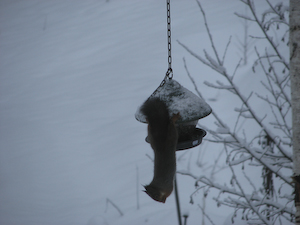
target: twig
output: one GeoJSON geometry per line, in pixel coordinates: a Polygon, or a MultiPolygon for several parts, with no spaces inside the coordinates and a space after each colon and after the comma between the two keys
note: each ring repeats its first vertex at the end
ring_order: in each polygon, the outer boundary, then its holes
{"type": "Polygon", "coordinates": [[[139,169],[137,165],[136,166],[136,191],[137,205],[137,209],[138,211],[140,207],[139,200],[139,191],[140,193],[139,188],[139,169]]]}
{"type": "MultiPolygon", "coordinates": [[[[203,176],[198,177],[191,173],[186,171],[178,171],[176,172],[180,174],[189,176],[193,178],[198,182],[204,183],[206,185],[213,188],[220,190],[221,192],[231,194],[236,196],[239,198],[244,198],[244,196],[245,196],[242,192],[235,190],[237,189],[226,187],[228,186],[221,185],[210,180],[207,177],[203,176]]],[[[289,208],[271,200],[265,199],[264,200],[260,197],[258,195],[246,195],[247,196],[248,196],[248,199],[252,201],[257,201],[261,203],[259,204],[265,204],[270,205],[275,208],[279,209],[280,212],[290,214],[292,217],[295,213],[295,211],[293,208],[289,208]]],[[[191,198],[192,200],[192,196],[200,190],[206,186],[201,186],[191,194],[191,198]]]]}
{"type": "Polygon", "coordinates": [[[211,219],[205,212],[204,210],[200,205],[199,203],[198,206],[201,210],[203,214],[209,221],[212,225],[216,225],[215,224],[211,219]]]}
{"type": "Polygon", "coordinates": [[[256,13],[255,12],[253,3],[249,0],[247,0],[247,4],[249,7],[253,16],[254,16],[256,22],[261,29],[267,39],[274,50],[278,56],[282,61],[286,68],[289,70],[289,65],[284,59],[279,52],[276,45],[274,43],[270,37],[267,33],[262,24],[257,17],[256,13]]]}
{"type": "Polygon", "coordinates": [[[106,200],[106,208],[105,213],[107,211],[108,207],[108,203],[109,203],[119,212],[120,216],[121,216],[125,215],[123,213],[118,206],[114,203],[108,198],[106,200]]]}
{"type": "Polygon", "coordinates": [[[218,53],[215,47],[212,36],[210,32],[210,30],[208,26],[206,17],[205,12],[202,7],[199,1],[200,0],[196,0],[203,16],[206,29],[209,36],[210,41],[212,45],[212,48],[214,52],[219,64],[222,65],[222,63],[218,55],[218,53]]]}
{"type": "MultiPolygon", "coordinates": [[[[267,225],[271,225],[271,222],[269,221],[262,215],[261,214],[254,206],[251,200],[246,196],[244,191],[241,185],[237,179],[236,178],[235,172],[232,167],[233,166],[229,165],[230,170],[231,170],[234,177],[235,181],[239,188],[241,192],[248,204],[251,208],[261,220],[262,221],[267,225]]],[[[227,156],[228,154],[228,152],[226,148],[225,149],[227,156]]]]}
{"type": "Polygon", "coordinates": [[[227,44],[225,48],[225,49],[222,60],[222,65],[224,65],[225,59],[226,54],[229,46],[230,45],[232,36],[230,36],[227,44]]]}

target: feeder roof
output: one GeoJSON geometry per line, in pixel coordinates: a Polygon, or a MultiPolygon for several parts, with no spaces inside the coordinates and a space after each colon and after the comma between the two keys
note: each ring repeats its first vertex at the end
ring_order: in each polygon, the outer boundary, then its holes
{"type": "MultiPolygon", "coordinates": [[[[169,109],[170,116],[179,112],[182,117],[176,122],[183,123],[193,121],[200,119],[209,115],[212,111],[211,107],[202,99],[181,85],[173,79],[168,79],[163,86],[159,86],[153,93],[149,98],[159,97],[163,101],[165,102],[169,109]]],[[[135,115],[136,119],[141,122],[146,123],[146,119],[140,110],[139,107],[135,115]]]]}

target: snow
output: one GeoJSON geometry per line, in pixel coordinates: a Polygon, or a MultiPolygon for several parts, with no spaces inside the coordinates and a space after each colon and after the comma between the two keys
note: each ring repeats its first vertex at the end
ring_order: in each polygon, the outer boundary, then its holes
{"type": "MultiPolygon", "coordinates": [[[[164,101],[167,105],[170,111],[171,116],[179,112],[180,114],[180,118],[178,122],[191,122],[196,121],[195,126],[198,120],[209,115],[212,110],[208,104],[201,98],[194,94],[190,91],[182,86],[176,81],[173,79],[166,79],[163,84],[158,87],[151,95],[150,98],[154,98],[157,97],[164,101]]],[[[145,115],[142,114],[139,107],[135,115],[136,119],[141,122],[146,123],[145,115]]]]}
{"type": "MultiPolygon", "coordinates": [[[[167,67],[166,8],[164,1],[116,0],[63,0],[42,1],[38,0],[0,0],[0,203],[0,224],[7,225],[50,225],[57,224],[61,225],[140,224],[177,224],[177,218],[174,194],[170,195],[165,205],[155,202],[142,192],[142,185],[151,181],[153,172],[153,164],[146,155],[152,155],[152,149],[144,140],[146,133],[146,125],[136,121],[134,116],[136,110],[155,89],[164,77],[167,67]],[[120,215],[118,211],[107,199],[114,203],[124,215],[120,215]]],[[[202,84],[205,78],[213,83],[215,76],[185,51],[175,40],[179,40],[199,52],[209,44],[199,9],[195,1],[172,0],[171,5],[172,29],[172,49],[174,77],[186,88],[193,91],[193,86],[187,78],[181,58],[186,57],[190,71],[198,71],[200,75],[195,80],[206,96],[216,96],[219,90],[212,90],[202,84]]],[[[226,46],[229,36],[238,32],[233,24],[240,24],[232,12],[245,9],[243,4],[235,0],[225,1],[214,0],[202,2],[217,46],[226,46]]],[[[197,204],[190,205],[190,195],[194,190],[194,180],[186,176],[177,175],[182,212],[189,212],[188,224],[195,224],[202,220],[202,213],[197,204]]],[[[216,224],[222,224],[233,210],[223,207],[218,209],[215,202],[207,200],[205,210],[216,224]]],[[[192,158],[202,147],[189,150],[178,154],[178,169],[185,167],[188,157],[192,158]]],[[[226,109],[229,103],[221,96],[221,101],[216,101],[212,107],[224,111],[224,117],[228,123],[234,119],[226,109]]],[[[234,56],[228,68],[234,68],[238,60],[234,56]]],[[[230,175],[223,174],[220,183],[230,179],[230,175]]],[[[209,118],[202,122],[209,127],[212,122],[209,118]]],[[[214,158],[215,150],[207,153],[214,158]]],[[[201,194],[198,201],[202,202],[201,194]]],[[[209,196],[213,196],[213,190],[209,196]]],[[[242,77],[240,83],[244,82],[242,77]]]]}

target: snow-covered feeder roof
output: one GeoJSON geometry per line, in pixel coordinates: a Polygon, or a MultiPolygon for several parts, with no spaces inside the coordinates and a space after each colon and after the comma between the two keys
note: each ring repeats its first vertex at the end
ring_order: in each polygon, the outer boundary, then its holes
{"type": "MultiPolygon", "coordinates": [[[[170,116],[179,112],[182,117],[176,122],[183,123],[193,121],[200,119],[209,115],[212,111],[211,107],[202,99],[181,85],[173,79],[168,79],[163,86],[159,86],[153,93],[149,98],[158,97],[166,103],[168,107],[170,112],[170,116]]],[[[139,106],[135,115],[136,119],[141,122],[146,123],[146,119],[140,110],[139,106]]]]}

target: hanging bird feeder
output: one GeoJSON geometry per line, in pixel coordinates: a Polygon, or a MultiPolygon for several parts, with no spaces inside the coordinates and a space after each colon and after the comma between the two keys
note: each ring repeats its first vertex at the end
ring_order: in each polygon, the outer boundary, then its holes
{"type": "MultiPolygon", "coordinates": [[[[153,93],[149,98],[159,97],[163,101],[165,102],[169,109],[170,116],[179,112],[181,117],[176,123],[178,130],[179,137],[178,139],[177,150],[182,150],[192,148],[202,143],[202,138],[206,135],[206,131],[202,129],[196,127],[198,120],[209,115],[212,111],[209,105],[203,100],[187,89],[185,88],[176,81],[167,77],[162,83],[153,93]]],[[[136,113],[135,116],[136,119],[141,122],[146,123],[146,117],[142,113],[139,108],[136,113]]],[[[149,142],[147,138],[146,137],[146,141],[149,142]]]]}
{"type": "MultiPolygon", "coordinates": [[[[160,85],[151,95],[149,99],[157,97],[164,101],[169,109],[170,117],[175,114],[180,113],[180,119],[176,122],[178,133],[178,139],[177,150],[183,150],[191,148],[197,146],[202,143],[202,138],[206,135],[206,131],[202,129],[196,127],[198,120],[209,115],[212,111],[211,107],[202,99],[178,83],[177,81],[173,80],[173,72],[171,64],[172,63],[171,50],[171,40],[170,7],[169,0],[167,0],[167,17],[168,51],[168,61],[169,67],[163,80],[160,85]]],[[[143,123],[147,123],[145,115],[141,111],[138,107],[135,117],[137,120],[143,123]]],[[[147,136],[145,140],[149,143],[147,136]]]]}

